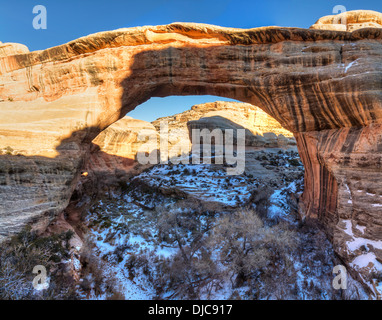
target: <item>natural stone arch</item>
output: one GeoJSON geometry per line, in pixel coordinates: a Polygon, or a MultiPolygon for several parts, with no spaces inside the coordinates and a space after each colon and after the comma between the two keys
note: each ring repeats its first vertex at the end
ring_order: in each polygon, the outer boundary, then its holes
{"type": "MultiPolygon", "coordinates": [[[[300,213],[307,217],[319,217],[343,257],[348,255],[344,240],[346,226],[340,223],[349,219],[355,228],[358,224],[365,226],[365,237],[381,240],[382,230],[381,210],[382,104],[382,30],[377,28],[363,28],[352,32],[308,29],[271,27],[243,30],[199,24],[177,23],[165,26],[132,28],[94,34],[51,49],[29,53],[23,45],[4,44],[0,49],[1,117],[10,120],[0,122],[1,143],[15,142],[26,156],[35,155],[41,144],[41,135],[24,137],[19,132],[37,122],[41,132],[48,132],[42,155],[55,156],[62,162],[70,158],[74,168],[66,168],[64,181],[67,186],[57,191],[46,182],[47,190],[44,205],[34,203],[29,197],[39,188],[14,190],[24,202],[24,222],[30,216],[36,217],[48,212],[53,216],[64,208],[77,181],[82,163],[86,156],[86,147],[97,134],[141,103],[154,96],[205,94],[227,97],[257,105],[294,133],[306,171],[304,195],[300,213]],[[53,135],[52,126],[61,127],[53,135]]],[[[4,218],[18,213],[8,208],[1,208],[0,227],[5,225],[4,218]]],[[[8,182],[16,179],[8,169],[3,175],[8,182]]],[[[380,13],[372,13],[372,22],[379,21],[380,13]]],[[[31,171],[35,161],[25,167],[31,171]]],[[[0,197],[7,198],[6,187],[0,197]]],[[[61,175],[49,173],[55,179],[61,175]]]]}

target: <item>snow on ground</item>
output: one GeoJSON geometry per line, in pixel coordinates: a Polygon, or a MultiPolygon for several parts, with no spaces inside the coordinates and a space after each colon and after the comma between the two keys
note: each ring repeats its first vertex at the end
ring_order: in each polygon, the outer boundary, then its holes
{"type": "MultiPolygon", "coordinates": [[[[353,239],[346,242],[346,249],[350,255],[356,255],[354,259],[351,261],[350,266],[357,271],[361,269],[365,270],[369,273],[382,274],[382,264],[378,261],[376,256],[373,252],[369,252],[371,246],[377,249],[382,250],[382,240],[377,241],[368,239],[366,238],[358,237],[353,233],[351,220],[347,219],[342,219],[341,222],[345,224],[345,229],[342,230],[353,239]]],[[[377,283],[376,289],[382,296],[381,283],[382,283],[381,279],[374,279],[377,283]]],[[[365,227],[361,226],[355,226],[364,234],[365,227]]],[[[370,288],[374,291],[372,285],[368,284],[370,288]]]]}
{"type": "Polygon", "coordinates": [[[355,60],[348,64],[345,68],[345,72],[346,74],[348,70],[354,65],[358,63],[357,59],[358,60],[357,58],[356,60],[355,60]]]}
{"type": "MultiPolygon", "coordinates": [[[[348,250],[352,253],[353,253],[358,249],[362,247],[366,247],[366,248],[370,245],[377,249],[382,249],[382,240],[377,241],[355,236],[352,229],[352,224],[351,220],[347,219],[342,219],[341,222],[345,224],[345,228],[343,231],[353,238],[352,239],[352,240],[346,242],[348,250]]],[[[357,226],[355,227],[363,231],[364,233],[365,227],[361,226],[357,226]]]]}
{"type": "MultiPolygon", "coordinates": [[[[90,229],[89,237],[95,246],[93,251],[103,262],[103,275],[115,279],[125,299],[152,299],[158,296],[150,278],[150,273],[155,275],[155,266],[159,259],[171,259],[180,250],[173,244],[169,244],[158,236],[158,213],[154,207],[170,208],[175,201],[172,197],[159,195],[160,188],[174,188],[201,200],[218,202],[230,206],[239,206],[249,199],[253,188],[262,188],[261,181],[246,175],[227,177],[225,171],[210,165],[180,165],[157,165],[133,178],[132,182],[139,180],[144,181],[149,187],[150,192],[133,189],[122,197],[100,201],[96,207],[89,214],[87,221],[90,229]],[[148,259],[149,273],[128,267],[130,259],[133,255],[141,255],[148,259]]],[[[318,248],[313,243],[302,249],[302,256],[290,256],[296,272],[296,284],[300,300],[318,296],[322,299],[330,299],[333,295],[331,284],[333,263],[331,254],[333,254],[330,243],[327,241],[318,248]],[[321,253],[326,257],[324,262],[318,257],[321,253]]],[[[268,212],[268,218],[276,220],[282,219],[295,228],[297,223],[296,216],[291,215],[290,196],[301,191],[303,180],[297,180],[275,187],[270,197],[270,206],[268,212]]],[[[245,299],[249,288],[245,286],[233,290],[231,281],[228,277],[218,285],[219,289],[201,293],[200,299],[224,300],[229,299],[234,293],[245,299]]],[[[265,162],[273,161],[276,168],[288,157],[282,154],[278,158],[264,159],[265,162]]],[[[87,299],[108,299],[106,293],[96,293],[94,289],[87,299]]],[[[354,249],[367,243],[365,239],[359,239],[349,243],[349,248],[354,249]]],[[[352,261],[361,266],[374,257],[368,255],[359,260],[352,261]]],[[[208,224],[206,216],[201,215],[194,218],[200,222],[200,227],[208,224]]],[[[162,293],[162,298],[172,298],[173,291],[162,293]]],[[[218,252],[214,252],[214,258],[220,268],[225,268],[218,261],[218,252]]],[[[346,231],[352,235],[351,226],[345,221],[346,231]]],[[[186,242],[191,238],[191,232],[183,237],[186,242]]],[[[312,235],[307,235],[305,240],[312,240],[312,235]]],[[[363,233],[362,225],[359,229],[363,233]]]]}
{"type": "Polygon", "coordinates": [[[295,220],[290,213],[290,206],[288,202],[288,198],[291,194],[295,194],[299,189],[300,191],[303,181],[293,181],[287,186],[281,189],[274,191],[270,198],[271,205],[268,210],[268,217],[271,219],[278,219],[282,218],[282,219],[290,221],[295,220]]]}
{"type": "Polygon", "coordinates": [[[235,206],[246,201],[250,196],[252,188],[252,184],[246,176],[235,176],[227,177],[224,169],[214,170],[210,165],[204,164],[190,164],[186,165],[181,164],[177,165],[163,165],[157,166],[141,174],[135,178],[145,182],[148,186],[159,188],[175,188],[181,192],[188,194],[203,201],[217,202],[229,206],[235,206]]]}
{"type": "MultiPolygon", "coordinates": [[[[100,201],[98,206],[88,218],[88,223],[91,228],[90,236],[95,246],[94,252],[105,261],[104,274],[113,276],[121,286],[121,291],[127,299],[152,299],[155,294],[155,291],[145,275],[135,275],[132,280],[125,268],[127,259],[131,253],[148,252],[153,257],[170,258],[177,253],[179,249],[158,241],[158,231],[155,224],[155,220],[147,209],[143,209],[139,204],[159,203],[155,195],[142,192],[138,193],[134,190],[124,195],[121,199],[117,199],[100,201]],[[127,248],[126,253],[116,261],[114,257],[119,248],[127,248]]],[[[248,200],[255,184],[259,185],[257,179],[245,175],[227,177],[224,168],[214,168],[210,165],[180,165],[158,165],[134,178],[143,181],[152,188],[173,187],[204,201],[218,202],[228,206],[235,206],[248,200]]],[[[296,183],[292,182],[288,186],[274,192],[271,199],[272,205],[270,211],[273,216],[286,217],[289,212],[287,197],[291,192],[295,192],[297,188],[296,183]]],[[[232,293],[232,285],[228,279],[219,290],[215,290],[212,294],[208,294],[208,299],[228,299],[232,293]]],[[[207,223],[205,215],[198,218],[202,226],[207,223]]],[[[243,287],[235,291],[242,295],[248,288],[243,287]]],[[[105,295],[92,296],[90,298],[105,299],[105,295]]],[[[201,295],[207,299],[207,292],[201,295]]],[[[163,296],[171,296],[171,291],[163,296]]]]}
{"type": "MultiPolygon", "coordinates": [[[[132,300],[138,300],[153,299],[155,296],[155,291],[150,282],[147,276],[141,273],[135,274],[133,278],[126,267],[127,261],[132,254],[145,251],[151,256],[161,256],[167,259],[177,252],[176,248],[165,247],[157,244],[154,240],[155,232],[151,227],[152,223],[144,218],[144,210],[132,203],[132,199],[128,196],[118,200],[116,199],[109,201],[100,201],[97,207],[97,210],[88,216],[87,222],[90,227],[88,235],[90,240],[95,246],[92,250],[102,261],[102,271],[105,278],[111,278],[116,281],[119,288],[125,299],[132,300]],[[123,255],[118,255],[118,248],[123,248],[123,255]],[[148,231],[148,233],[145,237],[141,234],[148,231]]],[[[97,295],[93,292],[88,299],[99,299],[103,300],[107,298],[106,294],[97,295]]]]}

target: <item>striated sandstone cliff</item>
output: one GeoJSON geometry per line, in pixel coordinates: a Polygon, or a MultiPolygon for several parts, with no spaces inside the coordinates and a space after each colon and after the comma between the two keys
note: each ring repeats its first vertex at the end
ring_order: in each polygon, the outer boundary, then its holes
{"type": "Polygon", "coordinates": [[[186,152],[191,151],[190,127],[201,129],[207,128],[212,129],[231,129],[246,128],[249,136],[247,145],[258,147],[283,147],[297,144],[291,132],[281,127],[279,123],[259,108],[247,103],[216,101],[192,106],[191,109],[175,115],[159,118],[151,123],[126,116],[113,124],[103,131],[92,141],[91,154],[87,162],[86,170],[102,172],[111,174],[116,171],[130,171],[135,162],[138,152],[155,152],[160,149],[161,123],[168,127],[168,147],[171,154],[178,155],[180,150],[179,146],[185,146],[180,149],[186,152]],[[153,144],[147,144],[150,140],[153,144]]]}
{"type": "MultiPolygon", "coordinates": [[[[92,142],[94,145],[98,146],[100,151],[106,154],[132,160],[135,160],[136,155],[141,146],[145,143],[144,137],[154,135],[155,140],[159,139],[159,135],[155,128],[151,123],[129,117],[124,117],[99,134],[92,142]]],[[[156,145],[153,145],[151,149],[147,150],[149,152],[155,150],[156,145]]]]}
{"type": "Polygon", "coordinates": [[[248,136],[251,138],[247,140],[247,146],[266,147],[282,147],[290,144],[295,146],[295,140],[292,133],[284,128],[274,119],[259,108],[247,103],[220,101],[206,103],[192,106],[190,110],[171,116],[160,118],[152,122],[156,129],[160,131],[160,123],[164,121],[168,123],[169,149],[171,150],[172,146],[186,145],[191,147],[190,129],[202,129],[206,128],[212,130],[216,128],[221,129],[236,129],[240,128],[248,130],[248,136]]]}
{"type": "Polygon", "coordinates": [[[150,123],[145,121],[134,119],[130,117],[124,117],[113,124],[99,134],[92,142],[89,155],[86,166],[83,171],[87,172],[93,180],[92,189],[102,190],[102,188],[107,188],[114,185],[119,185],[119,183],[128,179],[130,173],[134,172],[134,168],[137,163],[136,158],[139,149],[145,144],[145,151],[149,153],[158,151],[156,142],[159,140],[159,135],[154,126],[150,123]],[[154,143],[148,143],[148,141],[156,141],[154,143]],[[150,140],[146,137],[150,137],[150,140]]]}
{"type": "MultiPolygon", "coordinates": [[[[24,46],[0,44],[0,147],[9,146],[22,156],[6,155],[0,157],[0,233],[5,236],[8,231],[16,231],[33,218],[52,217],[65,208],[85,162],[90,142],[103,130],[140,104],[153,96],[204,94],[222,96],[257,105],[295,135],[300,153],[306,169],[305,186],[301,214],[310,218],[318,217],[324,223],[336,246],[337,251],[355,269],[360,255],[371,262],[364,267],[371,269],[380,268],[375,257],[381,249],[382,233],[377,231],[382,222],[380,200],[382,193],[381,147],[380,127],[382,121],[382,28],[374,28],[380,19],[380,13],[358,11],[346,14],[361,20],[364,28],[346,31],[269,27],[244,30],[189,23],[177,23],[165,26],[132,28],[94,34],[48,50],[27,53],[24,46]],[[366,258],[357,246],[360,242],[367,243],[369,252],[366,258]],[[358,233],[361,227],[363,241],[353,241],[358,233]],[[352,251],[356,257],[343,253],[352,251]]],[[[371,273],[363,273],[372,282],[371,273]]]]}

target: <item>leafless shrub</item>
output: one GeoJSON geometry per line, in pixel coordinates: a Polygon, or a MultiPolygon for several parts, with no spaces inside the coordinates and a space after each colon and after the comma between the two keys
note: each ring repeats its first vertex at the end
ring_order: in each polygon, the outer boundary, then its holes
{"type": "Polygon", "coordinates": [[[81,261],[82,267],[81,276],[80,289],[87,294],[93,293],[96,297],[105,294],[107,300],[124,300],[124,296],[121,287],[113,276],[104,272],[106,264],[99,256],[97,256],[93,250],[94,246],[91,238],[85,237],[83,245],[81,249],[81,261]]]}
{"type": "Polygon", "coordinates": [[[279,225],[272,227],[265,226],[263,222],[255,211],[251,210],[240,210],[232,215],[226,215],[219,221],[213,232],[212,241],[216,250],[220,250],[220,262],[230,270],[233,287],[238,287],[242,285],[246,282],[254,282],[261,280],[266,282],[268,287],[270,287],[275,274],[280,273],[284,269],[292,268],[288,255],[296,246],[295,237],[295,233],[279,225]]]}
{"type": "MultiPolygon", "coordinates": [[[[157,266],[155,283],[159,297],[162,293],[171,292],[170,298],[195,299],[200,299],[202,293],[206,294],[207,298],[211,293],[211,292],[219,288],[221,280],[215,263],[211,258],[211,253],[202,248],[194,255],[192,259],[187,259],[185,255],[180,252],[170,259],[165,259],[157,266]]],[[[186,247],[185,250],[186,255],[189,254],[190,247],[186,247]]]]}
{"type": "Polygon", "coordinates": [[[68,250],[67,243],[72,235],[66,233],[45,237],[39,237],[27,228],[19,234],[15,236],[9,241],[2,243],[0,247],[0,299],[14,300],[31,299],[75,299],[74,287],[61,276],[59,261],[66,258],[68,250]],[[33,279],[36,275],[32,273],[33,269],[36,265],[43,265],[50,274],[50,284],[48,289],[41,292],[35,291],[32,284],[33,279]]]}
{"type": "Polygon", "coordinates": [[[179,249],[178,253],[170,260],[163,260],[157,267],[157,289],[158,293],[171,291],[174,297],[195,299],[199,297],[203,290],[207,295],[219,285],[217,268],[211,257],[211,252],[207,246],[206,241],[207,232],[210,230],[212,217],[207,214],[204,217],[204,223],[201,222],[202,219],[195,219],[195,212],[182,207],[174,206],[170,208],[158,208],[158,226],[160,239],[173,246],[177,246],[179,249]]]}
{"type": "Polygon", "coordinates": [[[265,186],[266,187],[259,188],[254,190],[251,197],[251,201],[256,205],[256,211],[260,218],[265,219],[267,219],[268,211],[268,210],[271,205],[271,203],[270,198],[273,192],[273,189],[265,186]]]}

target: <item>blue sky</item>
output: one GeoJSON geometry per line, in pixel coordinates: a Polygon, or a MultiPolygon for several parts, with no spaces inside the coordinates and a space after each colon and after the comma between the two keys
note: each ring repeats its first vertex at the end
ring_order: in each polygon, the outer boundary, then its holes
{"type": "MultiPolygon", "coordinates": [[[[62,44],[82,36],[101,31],[111,30],[124,27],[166,24],[173,22],[196,22],[212,24],[229,27],[250,28],[273,25],[282,26],[307,28],[322,16],[332,14],[332,10],[335,5],[344,5],[347,10],[366,9],[382,12],[382,0],[347,1],[337,0],[322,0],[318,1],[300,0],[190,0],[91,0],[0,0],[0,41],[22,43],[28,46],[30,50],[39,50],[62,44]],[[44,5],[47,9],[47,30],[35,30],[32,25],[33,17],[32,8],[37,5],[44,5]]],[[[178,97],[154,98],[140,106],[129,115],[145,120],[151,121],[158,117],[184,111],[194,104],[218,100],[229,100],[221,98],[207,96],[193,97],[178,97]]]]}

